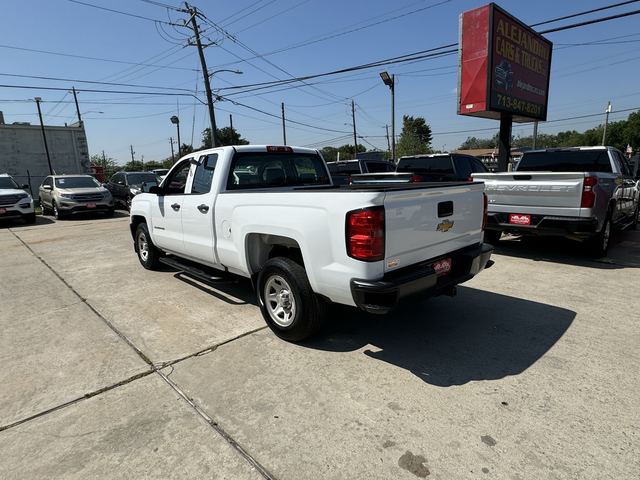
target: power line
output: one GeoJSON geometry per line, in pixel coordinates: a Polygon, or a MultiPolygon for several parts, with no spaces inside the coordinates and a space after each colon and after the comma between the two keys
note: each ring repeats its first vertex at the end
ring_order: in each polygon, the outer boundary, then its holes
{"type": "Polygon", "coordinates": [[[188,92],[193,92],[189,89],[180,88],[159,86],[145,85],[122,83],[95,81],[54,77],[31,75],[20,74],[0,73],[1,76],[20,78],[26,78],[43,80],[60,81],[79,83],[95,84],[100,85],[123,86],[138,88],[160,89],[165,90],[176,90],[188,92]]]}
{"type": "MultiPolygon", "coordinates": [[[[157,92],[132,91],[114,90],[91,89],[85,88],[77,88],[76,92],[99,93],[122,94],[144,95],[181,96],[186,96],[195,98],[199,101],[204,104],[202,100],[192,93],[157,92]]],[[[60,87],[52,87],[42,86],[26,85],[4,84],[0,84],[0,88],[32,89],[33,90],[62,91],[68,91],[68,88],[60,87]]]]}
{"type": "Polygon", "coordinates": [[[629,0],[601,7],[577,13],[555,18],[555,19],[540,22],[530,25],[532,27],[538,26],[559,21],[586,15],[588,14],[606,10],[633,3],[637,3],[639,0],[629,0]]]}
{"type": "Polygon", "coordinates": [[[51,51],[8,45],[0,45],[0,48],[10,49],[29,52],[46,54],[66,57],[114,63],[130,65],[139,65],[151,67],[157,67],[170,69],[194,71],[192,68],[180,67],[175,67],[167,65],[157,64],[151,64],[119,60],[88,56],[51,51]]]}
{"type": "Polygon", "coordinates": [[[168,25],[179,26],[183,27],[185,25],[176,24],[140,15],[122,11],[89,3],[78,0],[66,0],[72,3],[94,8],[131,17],[145,20],[168,25]]]}

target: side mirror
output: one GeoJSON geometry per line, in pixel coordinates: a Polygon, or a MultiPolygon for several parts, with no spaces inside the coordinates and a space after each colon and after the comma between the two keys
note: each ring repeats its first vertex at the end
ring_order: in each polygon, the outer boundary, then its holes
{"type": "Polygon", "coordinates": [[[149,186],[148,193],[152,194],[159,195],[159,196],[163,194],[162,190],[159,186],[155,185],[154,185],[150,187],[149,186]]]}
{"type": "Polygon", "coordinates": [[[29,189],[29,185],[27,184],[23,184],[21,187],[21,189],[25,189],[23,190],[29,189]]]}
{"type": "Polygon", "coordinates": [[[45,190],[52,190],[52,186],[48,185],[43,185],[42,189],[43,188],[45,190]]]}

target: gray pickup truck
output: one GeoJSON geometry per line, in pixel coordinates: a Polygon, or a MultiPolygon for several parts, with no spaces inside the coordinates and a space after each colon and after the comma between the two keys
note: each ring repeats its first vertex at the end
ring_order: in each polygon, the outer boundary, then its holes
{"type": "Polygon", "coordinates": [[[618,149],[604,147],[582,147],[540,150],[525,152],[515,171],[504,173],[485,173],[473,174],[474,181],[484,181],[489,203],[489,210],[484,241],[495,245],[503,232],[524,234],[561,236],[587,242],[590,253],[596,256],[606,255],[612,229],[617,228],[635,227],[638,223],[639,209],[639,186],[637,166],[632,166],[618,149]]]}

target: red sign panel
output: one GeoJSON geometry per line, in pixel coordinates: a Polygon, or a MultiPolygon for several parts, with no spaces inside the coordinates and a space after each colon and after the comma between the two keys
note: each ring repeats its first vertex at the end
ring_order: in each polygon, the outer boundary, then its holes
{"type": "Polygon", "coordinates": [[[460,39],[460,67],[458,93],[459,97],[458,114],[499,119],[501,112],[513,114],[513,121],[520,122],[535,120],[546,120],[552,48],[552,43],[493,3],[461,14],[460,39]]]}

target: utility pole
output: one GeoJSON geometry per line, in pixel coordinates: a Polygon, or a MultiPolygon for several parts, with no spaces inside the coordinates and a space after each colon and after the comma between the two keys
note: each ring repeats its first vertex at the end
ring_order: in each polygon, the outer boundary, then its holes
{"type": "Polygon", "coordinates": [[[134,149],[133,151],[133,147],[131,144],[130,147],[131,157],[132,163],[135,162],[134,153],[135,155],[134,149]]]}
{"type": "Polygon", "coordinates": [[[607,107],[605,111],[605,121],[602,140],[603,147],[606,143],[606,135],[608,124],[609,119],[609,115],[612,111],[611,102],[609,101],[607,107]]]}
{"type": "Polygon", "coordinates": [[[54,173],[51,162],[50,154],[49,151],[46,136],[40,104],[41,100],[41,97],[35,97],[41,127],[44,144],[50,174],[53,175],[54,173]]]}
{"type": "Polygon", "coordinates": [[[72,91],[74,98],[76,110],[77,112],[78,122],[82,127],[82,120],[80,111],[77,97],[77,93],[75,89],[75,86],[73,86],[72,89],[72,91]]]}
{"type": "Polygon", "coordinates": [[[500,115],[500,122],[498,158],[498,172],[506,172],[510,161],[511,147],[512,123],[512,114],[503,112],[500,115]]]}
{"type": "Polygon", "coordinates": [[[389,134],[389,128],[388,123],[386,126],[385,124],[386,134],[386,138],[388,146],[388,150],[391,155],[391,148],[389,134]]]}
{"type": "Polygon", "coordinates": [[[357,159],[358,148],[357,139],[356,129],[355,110],[355,104],[353,98],[352,101],[352,113],[353,129],[354,145],[355,153],[354,158],[357,159]]]}
{"type": "Polygon", "coordinates": [[[396,159],[396,143],[395,112],[395,74],[391,76],[392,80],[391,85],[391,100],[392,106],[391,104],[392,124],[392,136],[391,140],[392,144],[392,158],[395,163],[396,159]]]}
{"type": "Polygon", "coordinates": [[[172,163],[175,163],[175,158],[173,142],[173,138],[171,137],[170,136],[171,154],[172,163]]]}
{"type": "Polygon", "coordinates": [[[284,102],[281,102],[282,121],[283,139],[283,144],[287,146],[286,133],[285,112],[284,102]]]}
{"type": "Polygon", "coordinates": [[[537,148],[538,127],[538,123],[537,119],[534,123],[533,137],[532,148],[535,149],[537,148]]]}
{"type": "Polygon", "coordinates": [[[233,133],[233,121],[232,114],[229,114],[230,126],[230,127],[233,133]]]}
{"type": "Polygon", "coordinates": [[[212,145],[214,148],[218,146],[216,127],[216,123],[213,102],[213,97],[211,89],[210,80],[202,45],[200,37],[200,32],[196,21],[197,11],[196,7],[192,7],[185,1],[185,6],[190,16],[190,20],[194,34],[200,60],[202,72],[204,79],[204,85],[206,94],[211,127],[211,131],[212,145]]]}

